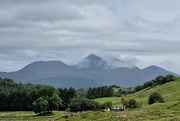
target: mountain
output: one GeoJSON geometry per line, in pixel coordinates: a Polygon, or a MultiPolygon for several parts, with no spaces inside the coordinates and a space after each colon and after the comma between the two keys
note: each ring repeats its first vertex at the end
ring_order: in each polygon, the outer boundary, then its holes
{"type": "Polygon", "coordinates": [[[7,72],[0,72],[0,77],[5,78],[5,77],[10,78],[16,81],[16,82],[42,84],[51,85],[58,88],[59,87],[71,87],[80,88],[95,87],[105,85],[113,85],[113,84],[126,87],[130,87],[142,84],[147,81],[151,80],[160,75],[164,75],[171,74],[178,75],[174,73],[166,70],[157,66],[152,66],[142,69],[140,69],[137,67],[124,66],[123,64],[127,64],[127,63],[118,59],[114,58],[114,61],[110,62],[94,54],[90,54],[85,58],[75,65],[71,66],[64,63],[60,61],[39,61],[32,63],[17,71],[13,72],[5,73],[7,72]],[[116,62],[116,64],[112,64],[116,62]]]}
{"type": "Polygon", "coordinates": [[[165,74],[170,73],[176,76],[178,76],[178,74],[168,71],[160,67],[153,65],[148,67],[147,67],[142,70],[143,72],[148,73],[154,75],[167,75],[165,74]]]}
{"type": "Polygon", "coordinates": [[[106,61],[109,67],[113,69],[116,68],[125,67],[130,68],[134,68],[135,66],[131,64],[126,61],[121,60],[114,57],[108,57],[110,58],[106,58],[106,61]]]}
{"type": "Polygon", "coordinates": [[[77,64],[76,67],[80,69],[94,69],[92,70],[97,69],[104,69],[108,68],[108,66],[107,62],[98,56],[94,54],[91,54],[89,55],[77,64]]]}

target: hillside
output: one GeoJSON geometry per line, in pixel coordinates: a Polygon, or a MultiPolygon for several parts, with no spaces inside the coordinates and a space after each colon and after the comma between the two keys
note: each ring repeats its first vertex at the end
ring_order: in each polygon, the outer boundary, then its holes
{"type": "MultiPolygon", "coordinates": [[[[112,114],[116,116],[116,119],[129,120],[127,119],[131,120],[132,118],[137,121],[140,120],[155,120],[164,121],[165,119],[168,121],[172,120],[175,121],[179,121],[180,119],[180,78],[176,78],[176,81],[164,84],[164,85],[154,87],[154,88],[149,89],[145,89],[139,92],[125,96],[126,99],[135,99],[139,102],[142,102],[143,106],[143,107],[138,109],[132,110],[130,110],[119,112],[114,113],[112,114]],[[148,105],[148,99],[149,95],[153,93],[153,92],[157,92],[161,94],[163,97],[165,101],[165,103],[159,104],[161,103],[151,104],[153,105],[148,105]]],[[[114,97],[110,98],[100,98],[95,100],[101,103],[108,101],[112,101],[113,105],[116,106],[121,106],[121,98],[119,97],[114,97]]]]}
{"type": "MultiPolygon", "coordinates": [[[[153,92],[157,92],[161,94],[165,99],[166,102],[171,102],[180,100],[180,78],[176,78],[176,81],[167,83],[165,84],[156,86],[152,88],[147,88],[143,90],[136,93],[130,94],[125,97],[128,99],[133,98],[137,100],[138,101],[142,101],[144,106],[147,106],[148,104],[147,102],[149,95],[153,93],[153,92]]],[[[121,97],[114,97],[110,98],[102,98],[96,99],[96,101],[101,102],[111,101],[115,102],[112,104],[117,105],[121,105],[120,98],[121,97]]]]}
{"type": "MultiPolygon", "coordinates": [[[[72,114],[66,118],[60,118],[64,121],[68,119],[70,121],[76,121],[74,120],[83,121],[89,121],[93,120],[100,121],[146,121],[180,121],[180,78],[176,78],[175,82],[170,82],[160,86],[157,86],[153,88],[145,89],[137,93],[131,94],[126,96],[125,98],[127,99],[131,99],[133,98],[140,102],[142,101],[143,105],[141,108],[122,111],[98,112],[90,111],[88,112],[80,113],[72,115],[72,114]],[[147,104],[148,99],[149,95],[153,93],[153,92],[157,92],[161,93],[165,100],[165,103],[157,103],[150,105],[147,104]]],[[[122,105],[120,101],[122,99],[119,97],[114,97],[110,98],[104,98],[94,99],[100,103],[103,103],[107,101],[112,101],[112,102],[114,106],[118,106],[122,105]]]]}

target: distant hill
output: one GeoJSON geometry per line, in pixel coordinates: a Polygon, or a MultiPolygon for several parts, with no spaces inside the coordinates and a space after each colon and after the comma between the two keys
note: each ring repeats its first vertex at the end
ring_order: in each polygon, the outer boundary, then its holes
{"type": "Polygon", "coordinates": [[[144,69],[140,69],[137,67],[128,67],[126,62],[120,60],[115,58],[110,62],[94,54],[91,54],[85,58],[75,65],[71,66],[64,63],[60,61],[38,61],[30,64],[26,66],[18,71],[6,73],[7,72],[0,72],[0,77],[5,78],[5,77],[10,78],[16,81],[16,82],[29,83],[42,84],[51,85],[57,87],[71,87],[71,86],[76,88],[87,87],[95,87],[105,85],[113,85],[113,84],[122,86],[127,87],[131,87],[142,84],[147,81],[151,80],[159,75],[164,75],[171,74],[178,75],[174,73],[166,70],[157,66],[151,66],[144,69]],[[119,64],[114,64],[114,63],[118,63],[119,64]],[[117,66],[114,65],[119,65],[117,66]]]}

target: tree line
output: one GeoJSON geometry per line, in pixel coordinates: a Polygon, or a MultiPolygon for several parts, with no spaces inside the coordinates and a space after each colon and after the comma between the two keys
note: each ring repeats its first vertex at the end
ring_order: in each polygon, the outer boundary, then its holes
{"type": "Polygon", "coordinates": [[[86,98],[91,99],[93,99],[105,97],[110,97],[114,96],[114,90],[112,86],[107,87],[109,86],[103,86],[99,87],[95,88],[96,87],[92,88],[89,88],[86,95],[86,98]]]}
{"type": "Polygon", "coordinates": [[[171,82],[175,80],[175,76],[170,74],[171,75],[161,76],[157,76],[156,79],[154,79],[145,83],[141,86],[142,85],[139,85],[134,88],[135,92],[137,92],[146,88],[150,88],[154,87],[158,85],[161,85],[166,83],[171,82]]]}
{"type": "Polygon", "coordinates": [[[4,79],[0,78],[0,111],[29,111],[33,109],[32,104],[38,97],[38,90],[39,90],[44,86],[40,85],[24,84],[18,83],[20,84],[15,83],[13,80],[5,78],[4,79]]]}
{"type": "MultiPolygon", "coordinates": [[[[98,102],[79,96],[74,88],[68,88],[70,89],[65,88],[61,88],[55,89],[54,87],[50,86],[40,85],[30,84],[26,84],[16,83],[11,79],[4,78],[4,79],[0,78],[0,111],[32,111],[32,110],[36,113],[40,115],[43,114],[52,113],[52,110],[64,110],[75,111],[94,110],[98,110],[103,109],[109,107],[109,109],[112,105],[112,103],[111,102],[107,102],[103,104],[99,104],[98,102]]],[[[112,93],[111,96],[113,93],[112,88],[109,88],[105,87],[105,89],[110,91],[110,89],[112,93]]],[[[109,92],[108,95],[107,94],[104,96],[110,96],[109,92]]],[[[91,90],[90,88],[86,90],[91,90]]]]}

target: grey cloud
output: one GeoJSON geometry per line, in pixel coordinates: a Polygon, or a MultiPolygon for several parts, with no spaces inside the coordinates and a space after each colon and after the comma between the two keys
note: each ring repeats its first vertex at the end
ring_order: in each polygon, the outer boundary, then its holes
{"type": "Polygon", "coordinates": [[[180,51],[179,47],[180,43],[179,26],[180,13],[179,2],[178,0],[171,1],[165,0],[159,0],[155,1],[149,0],[144,1],[140,0],[135,1],[129,0],[88,0],[84,1],[68,0],[21,0],[17,1],[7,0],[1,0],[0,3],[0,45],[0,55],[1,61],[7,59],[11,60],[11,57],[24,59],[25,63],[27,59],[34,60],[50,58],[58,58],[59,51],[67,53],[63,55],[71,54],[86,55],[90,53],[100,52],[118,55],[119,54],[123,54],[136,56],[137,55],[149,56],[154,55],[164,55],[168,56],[169,54],[178,55],[180,51]]]}
{"type": "Polygon", "coordinates": [[[64,5],[60,3],[61,4],[47,4],[37,5],[29,6],[25,6],[19,10],[19,16],[18,14],[17,19],[21,20],[21,21],[25,20],[26,21],[43,21],[54,22],[61,21],[70,20],[70,21],[78,19],[83,18],[83,16],[79,14],[80,13],[76,10],[76,6],[64,6],[64,5]]]}

